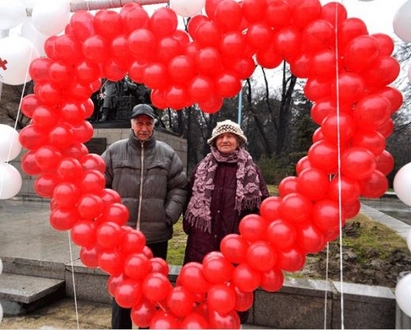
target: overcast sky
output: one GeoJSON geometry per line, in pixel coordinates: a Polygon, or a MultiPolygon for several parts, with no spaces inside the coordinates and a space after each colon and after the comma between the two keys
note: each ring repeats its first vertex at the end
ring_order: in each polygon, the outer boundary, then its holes
{"type": "Polygon", "coordinates": [[[339,1],[333,0],[320,0],[323,5],[329,2],[335,1],[342,3],[348,12],[348,17],[357,17],[362,19],[366,24],[370,34],[375,33],[385,33],[390,35],[394,34],[392,25],[394,17],[398,10],[407,0],[370,0],[366,1],[354,0],[343,0],[339,1]]]}

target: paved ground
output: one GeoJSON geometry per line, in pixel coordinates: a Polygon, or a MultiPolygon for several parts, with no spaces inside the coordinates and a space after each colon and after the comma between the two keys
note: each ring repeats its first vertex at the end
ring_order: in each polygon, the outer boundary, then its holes
{"type": "MultiPolygon", "coordinates": [[[[19,199],[13,200],[0,200],[0,258],[20,258],[31,259],[43,262],[67,263],[71,261],[71,255],[78,256],[78,248],[71,244],[67,232],[59,232],[51,228],[49,222],[49,202],[27,201],[19,199]]],[[[77,301],[77,309],[73,299],[68,298],[25,316],[15,317],[4,317],[0,325],[0,329],[51,329],[56,328],[63,329],[99,329],[110,328],[110,306],[106,304],[93,303],[82,301],[77,301]]],[[[380,221],[394,229],[403,237],[407,236],[410,226],[402,221],[397,220],[367,205],[363,205],[362,211],[374,219],[380,221]]],[[[411,209],[403,204],[393,204],[392,212],[396,211],[404,217],[404,221],[410,221],[411,209]]],[[[373,207],[384,208],[379,206],[374,203],[373,207]]],[[[257,328],[249,326],[242,328],[257,328]]]]}

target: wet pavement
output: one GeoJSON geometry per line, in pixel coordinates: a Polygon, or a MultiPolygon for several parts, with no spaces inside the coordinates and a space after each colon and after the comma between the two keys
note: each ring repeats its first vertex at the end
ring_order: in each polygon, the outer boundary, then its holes
{"type": "MultiPolygon", "coordinates": [[[[12,200],[0,200],[0,259],[4,260],[15,258],[32,259],[44,264],[49,263],[61,263],[66,264],[78,258],[78,247],[72,245],[67,232],[59,232],[50,227],[49,220],[49,202],[41,201],[14,199],[12,200]]],[[[80,301],[75,302],[73,298],[65,298],[29,314],[21,316],[4,316],[0,325],[0,329],[105,329],[110,328],[110,320],[111,310],[110,305],[96,302],[80,301]]],[[[396,199],[367,200],[363,202],[362,212],[396,230],[402,237],[406,237],[410,229],[411,221],[411,208],[396,199]],[[396,219],[389,215],[394,215],[396,219]]],[[[254,326],[248,326],[242,328],[259,328],[254,326]]]]}

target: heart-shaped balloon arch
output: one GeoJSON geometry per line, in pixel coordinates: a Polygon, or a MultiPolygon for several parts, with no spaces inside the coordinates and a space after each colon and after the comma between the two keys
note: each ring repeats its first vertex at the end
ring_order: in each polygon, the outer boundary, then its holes
{"type": "Polygon", "coordinates": [[[307,254],[320,252],[327,242],[335,239],[346,220],[356,215],[360,208],[359,196],[380,197],[388,187],[386,176],[393,168],[393,158],[385,149],[385,140],[393,131],[392,115],[402,105],[402,94],[390,85],[399,74],[399,64],[391,55],[394,48],[393,40],[385,34],[369,35],[364,22],[356,18],[349,18],[343,5],[336,2],[322,6],[318,0],[209,0],[205,6],[206,15],[198,14],[189,20],[188,33],[178,29],[176,12],[166,7],[157,10],[150,16],[139,4],[127,3],[120,11],[100,10],[94,16],[86,11],[75,11],[63,35],[49,37],[44,45],[47,57],[34,59],[28,70],[35,83],[35,91],[23,99],[21,109],[32,121],[19,133],[20,143],[29,150],[22,159],[22,168],[27,174],[36,176],[35,189],[38,195],[51,199],[50,224],[57,230],[70,231],[73,242],[81,246],[80,258],[87,267],[98,267],[109,274],[108,289],[119,305],[131,309],[132,320],[137,326],[159,328],[239,328],[240,324],[236,311],[249,310],[253,301],[253,292],[259,287],[271,293],[282,288],[285,271],[299,271],[304,265],[307,254]],[[99,89],[102,77],[116,81],[128,74],[131,79],[152,88],[152,101],[155,107],[180,109],[196,103],[206,113],[219,111],[224,98],[235,97],[241,90],[242,80],[251,76],[257,64],[265,68],[276,68],[284,59],[288,62],[294,75],[307,80],[304,89],[306,97],[313,102],[312,118],[319,125],[308,153],[296,166],[297,176],[285,178],[279,185],[279,196],[272,196],[261,204],[260,213],[247,216],[240,222],[240,234],[230,234],[222,240],[220,252],[215,251],[206,256],[202,263],[190,263],[183,266],[174,287],[168,279],[169,266],[163,259],[153,258],[141,231],[125,226],[129,213],[115,190],[105,189],[104,163],[99,155],[89,154],[84,144],[91,139],[94,130],[87,119],[94,112],[90,95],[99,89]]]}

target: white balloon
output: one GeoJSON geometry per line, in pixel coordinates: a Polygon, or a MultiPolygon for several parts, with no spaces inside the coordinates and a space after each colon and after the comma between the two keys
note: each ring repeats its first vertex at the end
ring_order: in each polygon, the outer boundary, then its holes
{"type": "Polygon", "coordinates": [[[40,56],[46,56],[44,48],[45,41],[50,37],[46,35],[45,35],[37,30],[35,26],[33,25],[31,17],[28,17],[24,22],[21,28],[21,36],[32,42],[38,52],[40,56]]]}
{"type": "Polygon", "coordinates": [[[411,82],[411,66],[409,66],[407,70],[407,73],[408,81],[411,82]]]}
{"type": "Polygon", "coordinates": [[[11,165],[7,163],[0,163],[0,199],[8,199],[14,197],[21,190],[22,184],[22,178],[19,172],[16,168],[11,165]]]}
{"type": "Polygon", "coordinates": [[[28,72],[28,68],[33,60],[39,57],[39,54],[31,42],[24,38],[19,36],[11,36],[0,39],[0,82],[11,85],[20,85],[31,80],[31,78],[28,72]]]}
{"type": "Polygon", "coordinates": [[[0,304],[0,323],[2,321],[3,317],[3,309],[1,303],[0,304]]]}
{"type": "Polygon", "coordinates": [[[14,129],[10,126],[4,124],[0,124],[0,162],[7,162],[17,157],[21,151],[22,147],[19,138],[19,133],[14,129]]]}
{"type": "Polygon", "coordinates": [[[3,264],[1,258],[0,259],[0,276],[2,274],[3,268],[3,264]]]}
{"type": "Polygon", "coordinates": [[[32,12],[32,21],[37,30],[47,36],[57,35],[61,33],[69,22],[70,16],[70,4],[69,0],[55,0],[52,2],[44,2],[35,3],[32,12]]]}
{"type": "Polygon", "coordinates": [[[411,184],[411,163],[409,163],[400,168],[400,169],[396,174],[394,178],[393,185],[394,190],[397,196],[401,201],[407,205],[411,206],[411,188],[410,190],[411,184]]]}
{"type": "Polygon", "coordinates": [[[193,16],[197,14],[204,8],[205,4],[205,0],[170,0],[170,8],[173,9],[176,14],[185,17],[189,17],[193,16]]]}
{"type": "Polygon", "coordinates": [[[13,0],[0,0],[0,30],[8,30],[17,26],[22,23],[27,18],[26,10],[25,6],[19,1],[13,0]]]}
{"type": "Polygon", "coordinates": [[[411,272],[410,272],[400,279],[397,284],[395,290],[395,294],[396,300],[398,305],[404,313],[411,317],[411,298],[410,300],[411,294],[411,272]]]}
{"type": "Polygon", "coordinates": [[[396,13],[393,19],[393,25],[394,33],[402,40],[406,42],[411,42],[411,27],[409,23],[411,19],[411,0],[409,0],[400,7],[396,13]]]}

